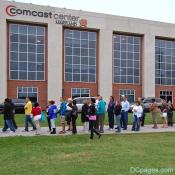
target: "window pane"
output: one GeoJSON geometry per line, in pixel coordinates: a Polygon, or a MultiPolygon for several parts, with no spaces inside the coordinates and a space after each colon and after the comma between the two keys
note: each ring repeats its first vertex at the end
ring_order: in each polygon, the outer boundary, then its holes
{"type": "Polygon", "coordinates": [[[89,75],[90,73],[94,74],[93,77],[93,83],[94,81],[94,76],[96,76],[96,32],[92,32],[75,30],[65,29],[64,32],[64,49],[65,77],[65,81],[74,81],[91,82],[89,79],[89,75]],[[66,75],[66,71],[68,71],[68,67],[72,69],[74,69],[69,73],[73,73],[72,74],[71,76],[66,75]],[[94,67],[88,67],[90,66],[88,65],[92,66],[94,67]],[[74,77],[72,78],[74,79],[70,78],[69,77],[74,77]],[[69,66],[66,65],[69,64],[69,66]]]}
{"type": "Polygon", "coordinates": [[[175,68],[175,62],[174,60],[175,54],[174,50],[173,45],[175,42],[175,41],[171,41],[162,39],[156,39],[155,41],[156,45],[155,50],[156,54],[159,50],[159,55],[155,54],[155,61],[156,59],[155,66],[155,80],[156,84],[163,85],[175,85],[173,80],[174,76],[174,74],[173,72],[175,68]]]}
{"type": "Polygon", "coordinates": [[[21,79],[26,80],[27,78],[27,72],[25,72],[19,71],[19,79],[21,79]]]}

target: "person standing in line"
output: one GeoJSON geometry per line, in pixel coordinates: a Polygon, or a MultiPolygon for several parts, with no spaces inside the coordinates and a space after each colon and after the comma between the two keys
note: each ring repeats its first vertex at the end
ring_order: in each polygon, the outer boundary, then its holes
{"type": "Polygon", "coordinates": [[[36,126],[36,135],[39,135],[41,130],[40,123],[41,115],[41,111],[42,113],[41,107],[40,107],[38,102],[35,102],[33,109],[32,107],[32,112],[33,116],[36,126]]]}
{"type": "Polygon", "coordinates": [[[49,108],[49,101],[48,104],[46,107],[47,120],[49,129],[49,132],[51,132],[51,123],[48,112],[49,108]]]}
{"type": "Polygon", "coordinates": [[[104,124],[105,116],[105,112],[106,108],[105,110],[106,103],[103,99],[102,96],[99,96],[98,99],[97,111],[96,112],[98,116],[99,120],[100,129],[98,128],[102,134],[103,132],[104,134],[104,124]]]}
{"type": "Polygon", "coordinates": [[[93,139],[94,135],[94,131],[95,132],[96,136],[97,134],[100,139],[101,135],[95,128],[96,120],[96,110],[95,105],[96,101],[95,98],[91,98],[91,101],[90,106],[88,110],[89,123],[89,127],[91,132],[90,133],[90,139],[93,139]]]}
{"type": "Polygon", "coordinates": [[[146,114],[144,110],[144,106],[143,101],[141,97],[140,98],[139,96],[138,101],[141,105],[143,110],[142,115],[140,119],[140,123],[142,127],[144,126],[146,114]]]}
{"type": "Polygon", "coordinates": [[[61,105],[60,103],[60,108],[59,112],[60,110],[60,116],[61,120],[62,130],[58,133],[61,134],[65,134],[65,116],[67,108],[66,104],[67,106],[67,104],[65,100],[63,100],[65,99],[61,97],[60,99],[61,105]]]}
{"type": "Polygon", "coordinates": [[[25,127],[24,131],[27,132],[28,132],[28,123],[30,123],[33,128],[32,132],[33,131],[37,130],[36,129],[35,125],[33,123],[31,113],[32,115],[32,103],[28,97],[26,97],[26,103],[24,107],[25,111],[25,117],[26,115],[25,120],[25,127]]]}
{"type": "Polygon", "coordinates": [[[15,106],[11,99],[9,99],[11,104],[13,108],[13,116],[12,120],[14,128],[15,128],[16,131],[18,127],[15,120],[15,106]]]}
{"type": "Polygon", "coordinates": [[[172,128],[173,124],[173,113],[174,107],[171,101],[169,99],[168,104],[168,109],[169,107],[167,114],[168,122],[168,126],[171,126],[172,128]]]}
{"type": "Polygon", "coordinates": [[[76,121],[76,120],[78,116],[78,108],[76,104],[76,100],[73,100],[72,105],[73,103],[71,115],[72,127],[72,134],[77,134],[76,121]]]}
{"type": "Polygon", "coordinates": [[[152,104],[150,106],[150,110],[152,115],[153,123],[153,127],[151,128],[156,129],[158,128],[157,123],[157,116],[159,111],[158,106],[156,102],[155,98],[152,99],[152,104]]]}
{"type": "Polygon", "coordinates": [[[6,98],[4,102],[4,108],[2,112],[4,115],[4,129],[3,127],[2,132],[6,132],[9,127],[10,129],[10,133],[14,133],[15,131],[15,129],[13,125],[12,118],[13,120],[13,114],[14,116],[13,111],[13,107],[11,103],[9,98],[6,98]]]}
{"type": "Polygon", "coordinates": [[[49,100],[49,106],[48,113],[51,123],[52,130],[50,134],[56,134],[56,125],[57,111],[57,106],[55,105],[55,101],[51,100],[50,102],[49,100]]]}
{"type": "Polygon", "coordinates": [[[128,113],[129,107],[130,109],[129,102],[127,100],[126,96],[123,95],[122,98],[122,103],[121,101],[122,108],[122,112],[121,112],[123,123],[123,130],[127,130],[128,120],[128,113]]]}
{"type": "Polygon", "coordinates": [[[89,130],[89,120],[88,116],[89,102],[88,100],[85,100],[83,103],[81,114],[81,121],[83,124],[83,131],[88,132],[89,130]]]}
{"type": "Polygon", "coordinates": [[[115,105],[114,98],[113,96],[110,96],[110,101],[109,101],[107,110],[108,114],[109,129],[109,130],[113,130],[114,128],[114,109],[115,105]]]}
{"type": "MultiPolygon", "coordinates": [[[[96,130],[100,131],[99,130],[99,116],[96,112],[96,121],[95,126],[96,130]]],[[[96,110],[97,112],[97,109],[99,101],[100,94],[97,94],[95,105],[96,110]]],[[[89,127],[89,129],[90,129],[90,128],[89,127]]]]}
{"type": "Polygon", "coordinates": [[[137,101],[134,106],[132,110],[134,119],[133,122],[132,131],[140,131],[140,121],[142,116],[143,110],[143,109],[141,105],[140,101],[137,101]]]}
{"type": "Polygon", "coordinates": [[[70,132],[72,129],[71,116],[73,104],[72,106],[72,99],[70,98],[68,98],[66,109],[67,109],[66,113],[65,117],[66,115],[66,119],[68,127],[67,131],[70,132]]]}
{"type": "Polygon", "coordinates": [[[114,108],[114,112],[116,116],[117,126],[117,131],[115,132],[121,132],[121,108],[122,110],[121,102],[120,101],[116,101],[115,107],[114,108]]]}
{"type": "Polygon", "coordinates": [[[162,125],[163,128],[168,128],[167,115],[168,109],[168,105],[165,100],[162,100],[162,104],[160,109],[161,111],[161,115],[163,123],[163,127],[162,125]]]}

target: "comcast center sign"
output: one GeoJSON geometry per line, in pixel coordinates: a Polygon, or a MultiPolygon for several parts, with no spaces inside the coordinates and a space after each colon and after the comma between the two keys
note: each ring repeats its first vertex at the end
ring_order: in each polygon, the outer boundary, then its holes
{"type": "Polygon", "coordinates": [[[7,15],[12,17],[15,16],[20,15],[27,16],[38,17],[43,18],[54,19],[56,24],[60,24],[64,25],[75,26],[87,27],[87,21],[86,19],[82,19],[78,16],[75,16],[70,14],[66,15],[61,13],[54,13],[50,12],[40,11],[25,9],[18,8],[14,5],[8,5],[5,10],[7,15]]]}

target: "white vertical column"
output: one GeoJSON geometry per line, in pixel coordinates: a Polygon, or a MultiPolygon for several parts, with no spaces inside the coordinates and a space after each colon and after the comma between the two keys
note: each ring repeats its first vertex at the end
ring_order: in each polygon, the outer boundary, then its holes
{"type": "Polygon", "coordinates": [[[99,86],[98,84],[99,90],[99,94],[103,96],[105,100],[108,100],[109,96],[113,95],[112,94],[112,39],[113,33],[111,30],[101,29],[99,35],[99,86]]]}
{"type": "Polygon", "coordinates": [[[4,19],[0,19],[0,32],[1,30],[0,35],[0,102],[2,102],[7,96],[7,39],[6,37],[7,33],[6,20],[4,19]]]}
{"type": "Polygon", "coordinates": [[[58,104],[59,99],[62,95],[62,47],[63,49],[62,42],[62,25],[50,24],[48,26],[48,100],[52,99],[56,101],[58,104]]]}
{"type": "Polygon", "coordinates": [[[143,51],[142,68],[142,85],[143,97],[154,97],[155,95],[155,36],[149,33],[144,35],[143,44],[143,51]]]}

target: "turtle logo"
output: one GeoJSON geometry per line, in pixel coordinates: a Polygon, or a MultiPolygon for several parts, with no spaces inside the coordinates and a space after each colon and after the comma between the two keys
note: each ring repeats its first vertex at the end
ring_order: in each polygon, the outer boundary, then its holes
{"type": "Polygon", "coordinates": [[[87,19],[81,19],[80,21],[79,19],[80,27],[87,27],[87,19]]]}

